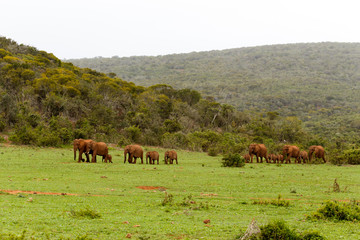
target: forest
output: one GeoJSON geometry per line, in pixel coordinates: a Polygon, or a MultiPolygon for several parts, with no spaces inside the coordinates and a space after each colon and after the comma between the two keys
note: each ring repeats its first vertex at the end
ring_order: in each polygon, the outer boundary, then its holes
{"type": "Polygon", "coordinates": [[[329,139],[340,138],[350,141],[357,139],[360,126],[359,104],[360,100],[360,43],[340,43],[325,42],[321,43],[313,43],[274,45],[233,49],[219,51],[199,52],[150,57],[144,56],[120,58],[116,56],[110,58],[98,57],[90,59],[75,59],[67,60],[81,67],[88,67],[106,73],[115,72],[119,77],[143,86],[148,86],[160,83],[169,84],[176,89],[189,88],[198,91],[205,97],[211,96],[218,102],[228,104],[243,112],[276,112],[283,117],[296,117],[302,121],[304,129],[329,139]]]}
{"type": "Polygon", "coordinates": [[[109,68],[98,70],[96,66],[81,67],[80,61],[91,61],[86,59],[73,62],[79,66],[67,61],[62,61],[52,54],[23,45],[4,37],[0,37],[0,141],[6,141],[7,137],[12,143],[42,146],[61,146],[70,144],[74,138],[90,138],[123,146],[130,143],[207,152],[211,155],[245,151],[252,142],[263,143],[273,152],[279,151],[285,143],[293,143],[306,150],[310,145],[323,145],[335,163],[346,163],[349,155],[358,153],[360,120],[357,89],[359,73],[356,62],[359,57],[360,45],[351,44],[295,45],[295,51],[291,45],[255,48],[153,57],[137,57],[122,59],[116,57],[109,59],[99,58],[91,60],[109,68]],[[328,54],[328,62],[319,59],[325,48],[334,55],[328,54]],[[293,61],[283,60],[282,55],[292,57],[293,61]],[[307,51],[310,62],[302,57],[307,51]],[[123,63],[117,66],[112,60],[123,63]],[[304,84],[303,79],[308,79],[308,85],[304,84]],[[253,59],[251,63],[242,59],[253,59]]]}

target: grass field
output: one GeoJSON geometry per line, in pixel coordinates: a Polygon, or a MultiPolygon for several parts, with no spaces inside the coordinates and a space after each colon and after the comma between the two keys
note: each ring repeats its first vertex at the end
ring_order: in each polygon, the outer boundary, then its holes
{"type": "MultiPolygon", "coordinates": [[[[203,153],[178,151],[179,165],[164,165],[162,161],[159,165],[123,164],[123,151],[119,149],[110,149],[114,164],[101,163],[100,156],[96,164],[74,162],[72,147],[59,149],[11,146],[0,145],[0,209],[1,223],[0,238],[5,238],[24,235],[26,239],[126,239],[126,235],[135,239],[234,239],[245,231],[253,218],[260,224],[266,224],[272,220],[283,219],[291,228],[295,228],[300,232],[308,230],[315,230],[328,239],[360,239],[359,222],[306,221],[306,216],[317,210],[326,200],[338,200],[342,201],[359,200],[360,192],[360,166],[336,166],[328,164],[304,165],[247,164],[244,168],[221,168],[220,157],[210,157],[203,153]],[[253,204],[254,200],[276,200],[279,196],[290,203],[290,207],[279,207],[271,205],[253,204]],[[334,192],[332,187],[336,178],[342,192],[334,192]],[[210,219],[210,223],[204,224],[204,219],[210,219]],[[10,190],[20,190],[25,192],[10,192],[10,190]],[[36,191],[36,195],[25,191],[36,191]],[[167,193],[167,202],[163,205],[167,193]]],[[[165,149],[144,148],[146,150],[158,150],[162,159],[165,149]]]]}

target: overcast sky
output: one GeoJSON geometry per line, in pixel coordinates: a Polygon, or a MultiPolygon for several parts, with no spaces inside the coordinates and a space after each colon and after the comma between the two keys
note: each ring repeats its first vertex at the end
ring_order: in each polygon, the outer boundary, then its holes
{"type": "Polygon", "coordinates": [[[116,56],[163,55],[175,53],[186,53],[196,51],[218,50],[251,46],[307,42],[360,42],[360,1],[356,0],[211,0],[57,0],[5,0],[1,2],[0,27],[0,35],[14,40],[19,43],[32,46],[38,49],[53,53],[59,58],[64,59],[103,56],[108,57],[116,56]]]}

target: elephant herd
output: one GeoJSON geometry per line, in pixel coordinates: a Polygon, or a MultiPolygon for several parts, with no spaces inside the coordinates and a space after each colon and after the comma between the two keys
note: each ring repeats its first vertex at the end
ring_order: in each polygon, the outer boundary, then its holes
{"type": "MultiPolygon", "coordinates": [[[[78,163],[85,161],[82,157],[83,152],[85,154],[86,158],[86,162],[90,162],[89,155],[92,155],[91,163],[96,163],[96,155],[102,156],[102,161],[108,162],[112,163],[112,156],[108,152],[108,148],[105,142],[97,142],[90,139],[84,140],[86,139],[76,139],[73,141],[74,159],[76,161],[76,152],[79,151],[78,163]]],[[[127,145],[124,149],[124,164],[127,161],[132,164],[136,164],[137,157],[141,159],[141,164],[143,164],[143,148],[139,145],[127,145]]],[[[159,165],[159,153],[156,151],[150,151],[145,154],[146,160],[146,164],[155,164],[155,160],[159,165]]],[[[173,164],[174,160],[178,165],[177,153],[173,150],[165,152],[164,157],[165,164],[173,164]]]]}
{"type": "Polygon", "coordinates": [[[249,153],[244,155],[245,161],[249,163],[253,163],[253,157],[255,154],[257,163],[259,163],[259,158],[262,164],[264,158],[267,163],[287,163],[285,164],[291,163],[291,158],[295,158],[295,163],[301,163],[302,160],[304,164],[311,162],[313,154],[317,158],[322,159],[326,164],[325,155],[325,151],[322,146],[316,145],[310,146],[308,151],[300,151],[299,147],[292,145],[285,145],[282,150],[282,154],[267,154],[267,147],[263,144],[256,144],[254,143],[249,145],[249,153]]]}

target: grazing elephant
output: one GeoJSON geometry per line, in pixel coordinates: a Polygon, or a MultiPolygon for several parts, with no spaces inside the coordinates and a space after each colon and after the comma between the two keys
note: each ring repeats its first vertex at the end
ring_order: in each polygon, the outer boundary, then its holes
{"type": "MultiPolygon", "coordinates": [[[[107,160],[111,163],[114,163],[112,161],[112,157],[109,153],[107,156],[107,160]]],[[[103,156],[102,161],[103,162],[104,162],[105,156],[103,156]]]]}
{"type": "Polygon", "coordinates": [[[301,163],[301,158],[303,161],[303,163],[309,162],[309,160],[308,153],[305,151],[301,151],[300,154],[300,162],[298,163],[301,163]]]}
{"type": "Polygon", "coordinates": [[[178,164],[177,155],[176,151],[172,150],[170,151],[166,151],[164,155],[165,164],[173,164],[173,160],[176,160],[176,164],[178,164]]]}
{"type": "Polygon", "coordinates": [[[84,152],[86,156],[86,162],[90,162],[89,159],[89,152],[87,151],[88,145],[93,141],[90,139],[85,140],[83,139],[76,139],[73,141],[74,159],[75,161],[76,159],[76,153],[78,149],[79,151],[79,156],[78,163],[83,162],[85,161],[82,157],[82,155],[84,152]]]}
{"type": "Polygon", "coordinates": [[[98,155],[103,157],[106,164],[108,161],[108,148],[105,142],[99,142],[91,141],[89,145],[88,146],[88,152],[92,151],[92,158],[91,162],[94,163],[96,163],[96,156],[98,155]]]}
{"type": "Polygon", "coordinates": [[[263,160],[263,156],[268,164],[267,149],[264,144],[250,144],[249,149],[249,154],[251,158],[251,163],[253,163],[253,155],[257,156],[256,157],[257,163],[259,163],[259,159],[257,158],[260,158],[262,164],[263,160]]]}
{"type": "Polygon", "coordinates": [[[300,151],[298,147],[293,145],[285,145],[283,148],[283,154],[285,159],[285,163],[291,163],[290,157],[291,159],[291,157],[295,158],[295,162],[299,162],[300,158],[300,151]]]}
{"type": "Polygon", "coordinates": [[[324,163],[326,163],[325,157],[324,154],[325,156],[325,151],[323,147],[322,146],[318,146],[314,145],[309,147],[309,159],[311,162],[312,157],[312,154],[315,153],[315,158],[319,158],[323,159],[324,163]]]}
{"type": "Polygon", "coordinates": [[[249,163],[250,161],[250,155],[248,154],[246,154],[242,157],[244,158],[246,163],[249,163]]]}
{"type": "Polygon", "coordinates": [[[141,164],[143,164],[143,150],[140,145],[127,145],[124,150],[124,163],[126,163],[126,156],[128,153],[128,162],[131,163],[136,164],[136,159],[139,158],[141,159],[141,164]],[[133,160],[134,158],[134,162],[133,160]]]}
{"type": "Polygon", "coordinates": [[[159,153],[156,151],[149,151],[151,152],[147,152],[146,155],[146,163],[148,163],[148,159],[149,159],[149,163],[151,164],[155,164],[155,160],[157,160],[157,164],[159,164],[159,153]]]}

